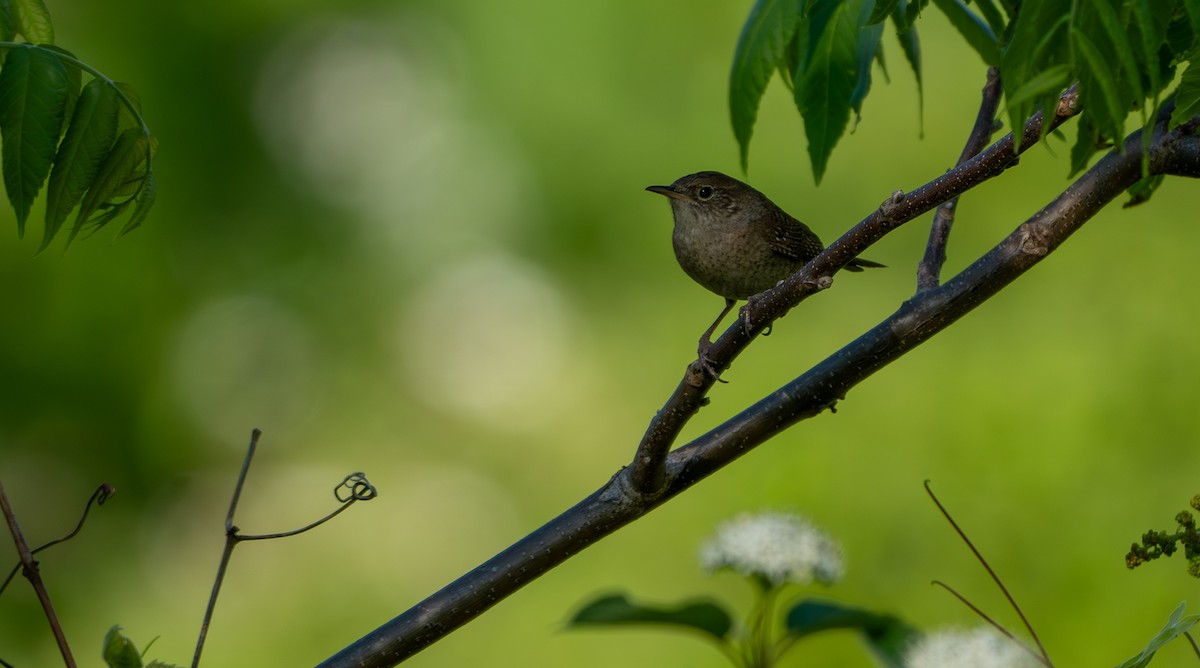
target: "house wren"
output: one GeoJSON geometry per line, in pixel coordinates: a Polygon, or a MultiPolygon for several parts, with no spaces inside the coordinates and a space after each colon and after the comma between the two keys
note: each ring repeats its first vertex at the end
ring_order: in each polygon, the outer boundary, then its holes
{"type": "MultiPolygon", "coordinates": [[[[769,289],[796,272],[826,248],[816,234],[803,223],[786,213],[761,193],[743,182],[718,172],[707,171],[681,177],[669,186],[649,186],[647,190],[669,197],[674,217],[673,245],[677,260],[686,273],[699,284],[726,299],[725,308],[700,338],[698,349],[699,361],[709,373],[716,376],[706,357],[713,333],[738,299],[745,299],[769,289]]],[[[853,259],[844,268],[851,272],[884,265],[861,259],[853,259]]]]}

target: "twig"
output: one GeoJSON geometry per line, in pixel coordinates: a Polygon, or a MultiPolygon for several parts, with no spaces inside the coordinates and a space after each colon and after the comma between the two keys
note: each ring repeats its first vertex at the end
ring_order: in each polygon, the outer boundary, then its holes
{"type": "MultiPolygon", "coordinates": [[[[716,371],[723,371],[744,350],[757,334],[806,298],[828,286],[833,274],[888,233],[940,204],[1001,173],[1016,160],[1010,133],[975,157],[906,195],[898,191],[887,201],[793,275],[772,289],[758,295],[744,308],[743,315],[709,348],[709,362],[716,371]]],[[[714,383],[712,376],[697,372],[689,366],[688,371],[664,406],[653,418],[630,465],[630,485],[638,494],[651,497],[664,492],[666,483],[665,457],[687,422],[705,402],[707,393],[714,383]]],[[[1059,105],[1049,123],[1051,130],[1078,112],[1078,88],[1073,86],[1060,97],[1059,105]]],[[[1020,147],[1024,153],[1042,134],[1043,116],[1040,110],[1026,123],[1020,147]]],[[[833,405],[839,397],[833,396],[820,410],[833,405]]]]}
{"type": "Polygon", "coordinates": [[[67,668],[75,668],[76,664],[74,660],[66,637],[41,577],[37,562],[33,558],[6,495],[2,483],[0,483],[0,509],[3,513],[16,546],[23,568],[23,574],[30,582],[35,591],[55,638],[67,668]]]}
{"type": "Polygon", "coordinates": [[[293,536],[310,530],[330,520],[358,501],[367,501],[377,497],[377,491],[362,472],[353,473],[345,477],[334,489],[334,495],[341,505],[324,517],[298,529],[270,534],[248,535],[240,534],[234,520],[241,493],[261,434],[261,430],[253,429],[249,445],[231,500],[225,523],[225,541],[218,569],[202,623],[191,668],[198,668],[203,648],[217,599],[235,546],[242,541],[265,540],[293,536]]]}
{"type": "MultiPolygon", "coordinates": [[[[64,536],[46,543],[30,551],[31,556],[48,548],[71,539],[81,531],[93,505],[102,505],[115,493],[115,489],[107,483],[103,483],[93,493],[86,504],[83,512],[74,529],[64,536]]],[[[10,572],[8,576],[0,587],[0,594],[4,591],[20,569],[22,564],[19,562],[10,572]]]]}
{"type": "Polygon", "coordinates": [[[215,606],[232,553],[238,542],[237,529],[233,522],[240,497],[262,431],[256,428],[252,430],[247,452],[232,496],[225,523],[226,537],[218,569],[203,619],[192,663],[192,668],[198,667],[215,606]]]}
{"type": "MultiPolygon", "coordinates": [[[[924,486],[927,493],[944,517],[967,546],[1003,594],[1011,607],[1015,611],[1028,632],[1033,639],[1046,665],[1050,664],[1049,656],[1042,642],[1021,608],[985,558],[958,524],[937,497],[932,490],[930,481],[926,480],[924,486]]],[[[972,605],[968,604],[975,611],[1011,638],[1011,634],[1007,632],[972,605]]],[[[944,587],[957,596],[965,602],[963,598],[948,587],[944,587]]]]}
{"type": "MultiPolygon", "coordinates": [[[[958,276],[905,302],[895,314],[799,377],[711,431],[668,454],[664,473],[665,491],[646,496],[632,484],[633,466],[618,472],[607,484],[524,538],[403,613],[354,642],[319,665],[325,668],[373,668],[392,666],[422,650],[588,546],[647,513],[800,420],[815,415],[840,398],[861,381],[955,322],[1043,259],[1140,176],[1143,151],[1150,150],[1150,169],[1156,173],[1200,172],[1200,140],[1178,129],[1168,133],[1159,125],[1148,149],[1144,148],[1138,131],[1128,137],[1122,151],[1111,151],[1056,198],[958,276]]],[[[786,311],[788,290],[799,288],[810,272],[839,266],[858,254],[879,233],[873,226],[868,233],[853,230],[799,273],[764,297],[763,313],[786,311]]],[[[742,329],[739,323],[726,332],[719,343],[726,362],[742,329]]],[[[1031,143],[1038,135],[1026,128],[1031,143]]]]}
{"type": "Polygon", "coordinates": [[[932,584],[941,587],[956,598],[992,627],[1029,654],[1040,663],[1048,668],[1053,668],[1053,664],[1045,653],[1044,647],[1041,654],[1027,645],[996,621],[950,586],[938,580],[933,580],[932,584]]]}
{"type": "MultiPolygon", "coordinates": [[[[940,281],[940,273],[946,259],[946,246],[954,220],[958,197],[956,196],[942,203],[935,211],[925,254],[919,266],[917,283],[918,291],[936,287],[940,281]]],[[[987,73],[987,80],[982,90],[982,98],[975,122],[956,165],[961,165],[984,149],[995,130],[995,119],[1002,91],[999,73],[995,67],[989,67],[987,73]]]]}

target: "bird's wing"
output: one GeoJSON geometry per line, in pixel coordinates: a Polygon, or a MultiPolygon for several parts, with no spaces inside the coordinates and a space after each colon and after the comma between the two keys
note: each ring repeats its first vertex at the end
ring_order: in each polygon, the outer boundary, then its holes
{"type": "Polygon", "coordinates": [[[824,246],[818,237],[803,223],[781,211],[774,211],[769,225],[765,226],[766,240],[773,251],[781,255],[806,262],[810,260],[824,250],[824,246]]]}

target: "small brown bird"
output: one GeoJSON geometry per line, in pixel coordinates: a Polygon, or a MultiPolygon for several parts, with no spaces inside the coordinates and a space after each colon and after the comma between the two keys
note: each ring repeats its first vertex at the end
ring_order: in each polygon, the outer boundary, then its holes
{"type": "MultiPolygon", "coordinates": [[[[817,235],[803,223],[789,215],[751,186],[719,172],[707,171],[681,177],[669,186],[649,186],[647,190],[669,197],[674,219],[673,246],[678,263],[694,281],[727,300],[724,309],[699,340],[698,351],[700,360],[708,372],[715,376],[707,357],[713,332],[739,299],[745,299],[769,289],[796,272],[825,248],[817,235]]],[[[851,271],[885,265],[855,258],[843,268],[851,271]]]]}

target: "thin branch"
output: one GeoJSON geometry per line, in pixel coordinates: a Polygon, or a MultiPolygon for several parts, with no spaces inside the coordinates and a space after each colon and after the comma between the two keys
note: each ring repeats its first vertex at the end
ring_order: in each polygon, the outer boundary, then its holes
{"type": "Polygon", "coordinates": [[[1011,641],[1015,643],[1037,661],[1048,668],[1053,668],[1053,664],[1039,643],[1042,654],[1030,647],[975,605],[950,586],[937,579],[931,582],[950,593],[979,617],[1011,641]]]}
{"type": "Polygon", "coordinates": [[[297,529],[273,534],[249,535],[240,534],[239,529],[234,523],[237,507],[261,434],[260,430],[254,429],[232,497],[225,524],[225,541],[217,572],[203,620],[192,663],[192,668],[198,668],[202,652],[217,600],[234,548],[242,541],[264,540],[289,537],[311,530],[337,516],[358,501],[369,501],[378,495],[377,491],[362,472],[356,472],[346,476],[333,490],[334,495],[341,505],[326,516],[297,529]]]}
{"type": "MultiPolygon", "coordinates": [[[[664,491],[648,496],[633,485],[633,466],[617,472],[607,484],[521,540],[321,663],[322,668],[374,668],[394,665],[419,652],[575,554],[660,505],[802,419],[813,416],[840,399],[857,384],[961,318],[1047,256],[1140,176],[1144,148],[1138,131],[1127,139],[1123,151],[1110,152],[1061,194],[964,271],[942,285],[926,291],[903,303],[897,312],[807,372],[729,420],[667,456],[664,491]]],[[[767,294],[755,307],[773,319],[788,309],[793,291],[803,293],[803,281],[841,266],[882,234],[871,217],[834,244],[796,276],[767,294]]],[[[1168,133],[1159,126],[1150,144],[1150,169],[1156,173],[1183,170],[1172,156],[1189,155],[1200,160],[1200,140],[1177,129],[1168,133]]],[[[734,326],[717,343],[725,364],[743,333],[740,326],[734,326]]],[[[1027,128],[1028,144],[1037,139],[1037,128],[1027,128]]],[[[974,160],[988,160],[986,152],[974,160]]]]}
{"type": "Polygon", "coordinates": [[[44,584],[41,578],[38,563],[34,560],[21,531],[2,484],[0,482],[0,510],[3,514],[15,543],[20,560],[23,566],[23,574],[30,582],[35,591],[55,638],[67,668],[75,668],[76,664],[74,660],[66,637],[44,584]]]}
{"type": "MultiPolygon", "coordinates": [[[[1017,614],[1027,631],[1033,639],[1045,663],[1049,665],[1050,661],[1049,656],[1042,642],[1021,608],[986,559],[936,496],[932,490],[930,481],[926,480],[924,486],[927,493],[944,517],[967,546],[1003,594],[1010,606],[1017,614]]],[[[966,601],[950,588],[943,586],[961,599],[966,601]]],[[[972,609],[982,616],[981,612],[972,605],[972,609]]],[[[991,622],[996,628],[1001,628],[998,624],[991,622]]],[[[1011,633],[1001,630],[1011,638],[1011,633]]]]}
{"type": "MultiPolygon", "coordinates": [[[[918,267],[918,291],[934,287],[939,284],[941,271],[946,259],[946,247],[954,220],[958,197],[956,196],[943,203],[936,209],[931,226],[929,239],[924,257],[918,267]]],[[[982,90],[982,98],[975,122],[956,165],[961,165],[984,149],[995,130],[995,118],[1002,92],[1000,76],[996,67],[989,67],[987,73],[987,80],[982,90]]]]}
{"type": "MultiPolygon", "coordinates": [[[[46,543],[30,551],[32,555],[71,539],[79,533],[83,527],[93,505],[102,505],[115,493],[115,489],[107,483],[103,483],[95,490],[85,505],[83,512],[74,529],[64,536],[46,543]]],[[[0,594],[5,590],[20,569],[22,564],[18,562],[10,572],[8,576],[0,587],[0,594]]]]}
{"type": "Polygon", "coordinates": [[[218,569],[203,619],[191,666],[195,668],[199,666],[200,659],[216,603],[233,550],[239,541],[237,534],[238,529],[233,523],[242,490],[262,431],[256,428],[252,432],[246,455],[237,480],[225,521],[226,537],[218,569]]]}
{"type": "MultiPolygon", "coordinates": [[[[975,157],[906,195],[898,191],[874,212],[833,243],[795,274],[770,290],[754,297],[743,310],[742,315],[709,349],[709,363],[717,372],[724,371],[756,335],[805,299],[830,285],[833,274],[885,235],[942,203],[1001,173],[1015,162],[1012,134],[1009,134],[975,157]]],[[[707,401],[706,394],[715,381],[694,362],[668,401],[652,420],[631,463],[630,483],[636,492],[649,498],[664,492],[666,483],[665,457],[687,422],[707,401]]],[[[1053,129],[1079,111],[1077,87],[1073,86],[1064,93],[1048,127],[1053,129]]],[[[1025,124],[1020,152],[1033,146],[1042,133],[1043,117],[1040,110],[1025,124]]],[[[835,396],[817,411],[833,405],[839,397],[835,396]]]]}

